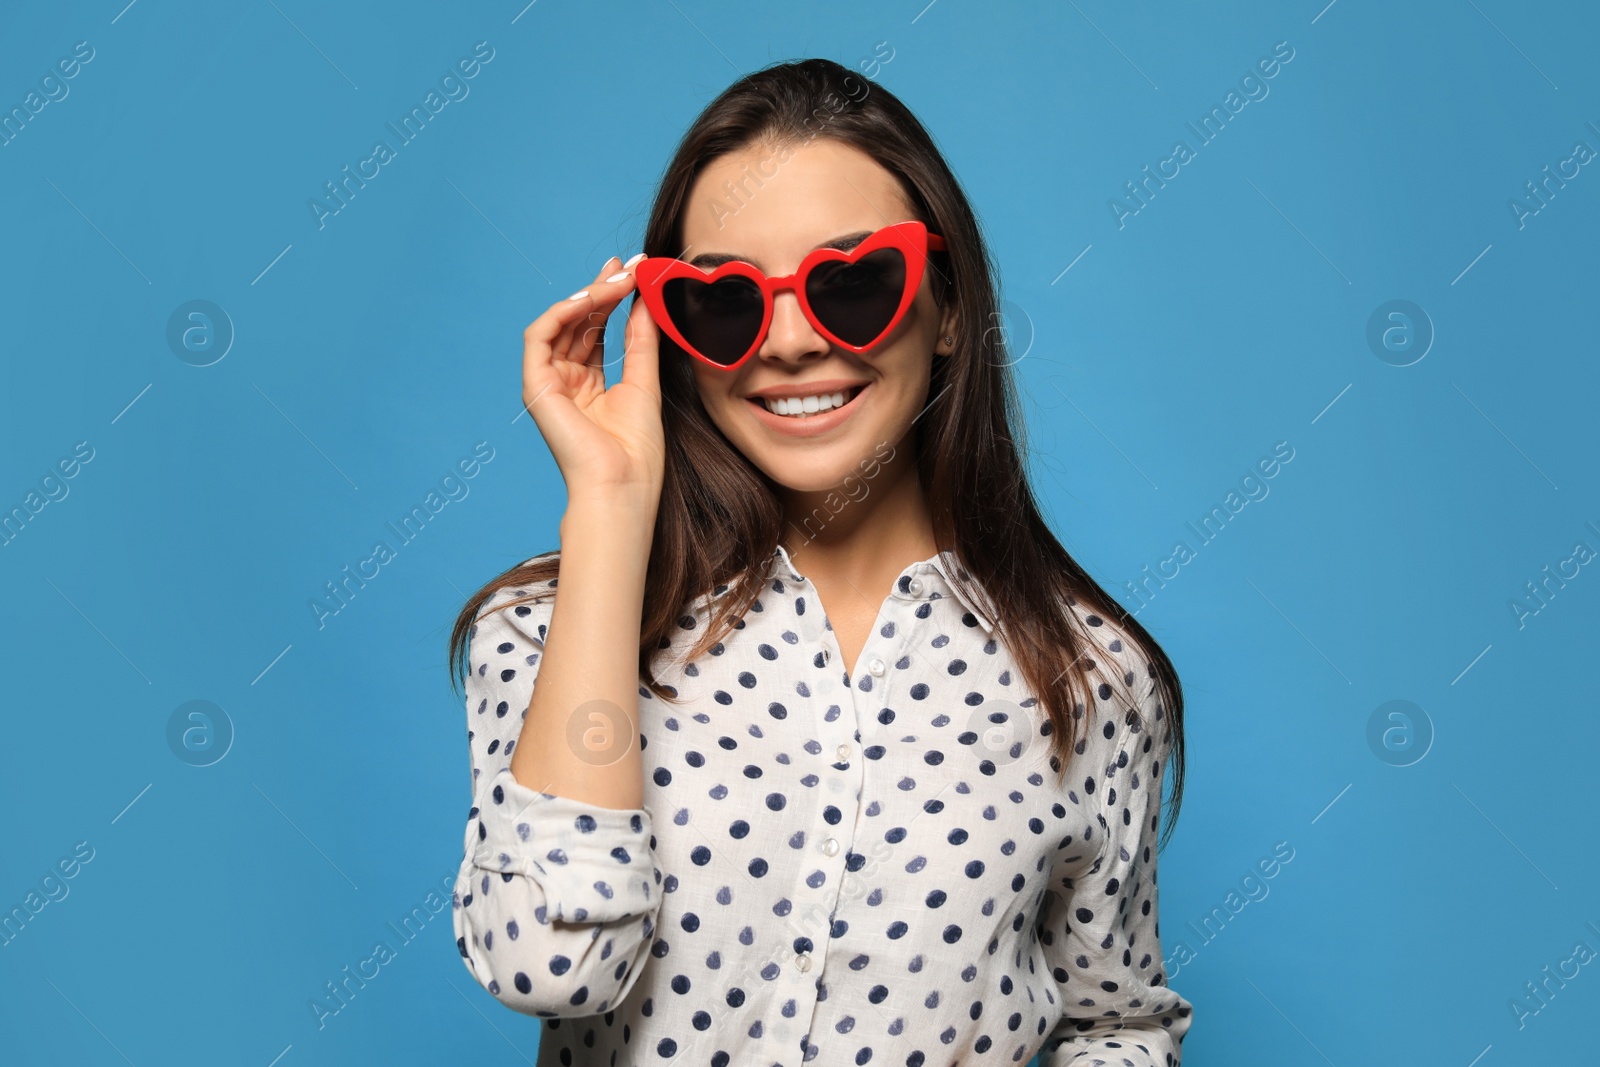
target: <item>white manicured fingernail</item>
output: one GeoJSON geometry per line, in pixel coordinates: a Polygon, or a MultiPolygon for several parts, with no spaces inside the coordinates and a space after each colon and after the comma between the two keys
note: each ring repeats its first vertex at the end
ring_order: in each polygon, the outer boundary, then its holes
{"type": "Polygon", "coordinates": [[[646,257],[646,253],[640,252],[626,261],[623,265],[626,268],[632,268],[646,257]]]}
{"type": "Polygon", "coordinates": [[[625,270],[612,275],[605,279],[606,282],[616,282],[624,279],[629,276],[629,272],[625,270]]]}
{"type": "Polygon", "coordinates": [[[602,265],[602,270],[609,266],[614,260],[618,260],[620,258],[612,254],[602,265]]]}
{"type": "Polygon", "coordinates": [[[588,295],[589,291],[585,289],[574,294],[568,298],[569,300],[576,301],[588,295]]]}

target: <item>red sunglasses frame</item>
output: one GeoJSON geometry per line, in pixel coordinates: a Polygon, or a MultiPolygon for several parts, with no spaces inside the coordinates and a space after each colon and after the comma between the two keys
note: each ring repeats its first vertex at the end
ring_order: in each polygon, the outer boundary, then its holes
{"type": "Polygon", "coordinates": [[[638,291],[657,326],[689,355],[718,370],[734,371],[743,366],[765,341],[773,318],[776,294],[792,290],[809,324],[832,343],[858,355],[867,352],[881,342],[900,323],[920,287],[928,252],[945,250],[943,237],[928,231],[924,223],[914,220],[889,225],[874,232],[849,252],[823,247],[808,253],[793,274],[769,277],[747,261],[733,260],[707,271],[674,257],[648,257],[633,268],[638,291]],[[906,259],[905,288],[893,316],[878,335],[864,345],[853,345],[838,337],[821,321],[808,302],[805,285],[811,271],[823,263],[854,262],[871,252],[888,247],[899,248],[906,259]],[[763,322],[749,348],[733,363],[721,364],[705,356],[684,338],[667,311],[663,289],[667,282],[684,277],[709,283],[731,276],[747,277],[756,284],[763,296],[763,322]]]}

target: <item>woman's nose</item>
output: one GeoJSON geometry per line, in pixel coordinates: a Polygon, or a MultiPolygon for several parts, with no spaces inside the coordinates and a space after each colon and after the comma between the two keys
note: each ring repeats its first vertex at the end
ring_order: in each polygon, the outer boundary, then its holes
{"type": "Polygon", "coordinates": [[[831,346],[827,338],[821,335],[804,315],[797,296],[791,291],[784,291],[776,295],[769,331],[757,354],[765,358],[797,358],[814,353],[826,353],[831,346]]]}

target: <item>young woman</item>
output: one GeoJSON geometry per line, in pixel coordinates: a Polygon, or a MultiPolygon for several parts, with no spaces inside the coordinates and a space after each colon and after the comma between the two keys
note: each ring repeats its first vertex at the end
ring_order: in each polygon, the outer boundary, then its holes
{"type": "Polygon", "coordinates": [[[1178,1065],[1192,1005],[1164,984],[1155,877],[1163,769],[1175,763],[1174,813],[1182,793],[1182,697],[1172,665],[1151,636],[1076,564],[1044,524],[1028,487],[990,265],[971,207],[922,125],[891,93],[834,63],[817,59],[760,70],[728,88],[690,127],[663,177],[638,257],[608,262],[588,287],[548,309],[525,330],[524,399],[569,489],[558,552],[531,558],[494,579],[465,606],[451,638],[452,663],[465,672],[473,793],[453,914],[459,949],[476,980],[509,1008],[544,1019],[539,1064],[1026,1064],[1178,1065]],[[605,388],[603,336],[607,315],[632,292],[620,381],[605,388]]]}

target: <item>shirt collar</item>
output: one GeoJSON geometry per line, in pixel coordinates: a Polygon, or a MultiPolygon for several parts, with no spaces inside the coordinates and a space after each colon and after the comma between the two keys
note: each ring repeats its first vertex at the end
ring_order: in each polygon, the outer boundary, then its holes
{"type": "MultiPolygon", "coordinates": [[[[954,574],[967,578],[967,571],[960,566],[953,550],[944,550],[925,560],[910,564],[901,572],[894,583],[891,595],[900,600],[913,601],[929,601],[943,597],[953,597],[972,614],[987,634],[994,634],[994,625],[982,608],[960,592],[950,577],[954,574]]],[[[785,575],[796,581],[805,579],[795,567],[786,549],[779,543],[768,576],[777,577],[785,575]]]]}

